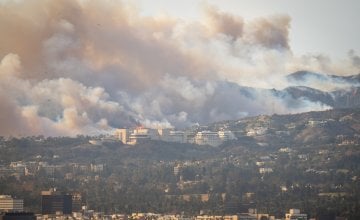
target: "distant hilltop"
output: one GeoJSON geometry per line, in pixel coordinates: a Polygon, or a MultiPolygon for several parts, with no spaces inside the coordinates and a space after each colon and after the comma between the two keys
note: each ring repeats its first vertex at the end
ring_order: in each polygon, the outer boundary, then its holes
{"type": "Polygon", "coordinates": [[[229,130],[211,131],[206,130],[202,131],[197,131],[189,130],[181,131],[170,129],[155,129],[139,127],[132,129],[118,129],[115,131],[115,135],[122,143],[130,145],[134,145],[149,140],[158,140],[167,142],[186,143],[191,143],[201,145],[219,146],[224,142],[230,140],[236,139],[235,135],[229,130]]]}

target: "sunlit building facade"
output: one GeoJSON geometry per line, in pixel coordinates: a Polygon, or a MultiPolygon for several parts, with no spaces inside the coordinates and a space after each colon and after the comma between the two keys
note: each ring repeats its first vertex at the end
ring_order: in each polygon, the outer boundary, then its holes
{"type": "Polygon", "coordinates": [[[23,199],[17,199],[13,198],[9,195],[0,195],[0,212],[21,212],[23,211],[24,203],[23,199]]]}
{"type": "Polygon", "coordinates": [[[134,129],[116,129],[114,136],[124,144],[133,145],[150,140],[158,140],[167,142],[184,143],[188,143],[202,145],[218,146],[224,142],[231,140],[236,139],[235,135],[230,131],[220,131],[216,132],[212,131],[204,131],[194,132],[178,131],[171,129],[155,129],[139,127],[134,129]]]}

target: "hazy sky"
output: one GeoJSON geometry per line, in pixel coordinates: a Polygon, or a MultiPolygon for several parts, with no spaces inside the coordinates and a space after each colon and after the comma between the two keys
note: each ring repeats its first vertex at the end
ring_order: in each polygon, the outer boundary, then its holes
{"type": "Polygon", "coordinates": [[[320,53],[328,55],[332,58],[337,59],[345,57],[351,49],[359,53],[360,49],[360,1],[356,0],[206,0],[184,0],[180,1],[158,0],[151,1],[147,0],[135,0],[142,14],[154,16],[161,14],[165,14],[186,20],[192,20],[201,19],[203,5],[213,5],[224,11],[241,16],[245,19],[249,19],[276,14],[286,14],[291,17],[290,38],[289,42],[293,52],[297,55],[302,55],[310,53],[320,53]]]}
{"type": "MultiPolygon", "coordinates": [[[[0,0],[0,135],[61,135],[96,134],[116,128],[141,124],[150,127],[186,127],[197,123],[204,124],[216,121],[234,119],[252,115],[277,113],[282,114],[329,109],[328,105],[303,98],[295,99],[283,89],[298,85],[288,80],[287,75],[296,71],[304,70],[326,74],[351,75],[360,73],[360,26],[359,1],[303,0],[253,0],[249,1],[231,0],[183,0],[179,1],[159,0],[58,0],[0,0]],[[277,96],[272,89],[285,91],[282,96],[277,96]]],[[[305,80],[301,85],[327,92],[357,86],[357,84],[322,80],[305,80]]]]}

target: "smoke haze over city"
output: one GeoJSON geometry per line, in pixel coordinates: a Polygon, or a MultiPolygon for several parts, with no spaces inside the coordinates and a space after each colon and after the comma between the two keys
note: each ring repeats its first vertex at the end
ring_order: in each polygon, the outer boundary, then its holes
{"type": "MultiPolygon", "coordinates": [[[[360,58],[355,48],[348,48],[348,53],[340,59],[334,59],[326,53],[314,53],[298,54],[293,51],[291,42],[292,18],[286,11],[249,18],[225,10],[208,2],[197,2],[199,9],[199,19],[185,19],[169,14],[145,15],[140,3],[125,1],[89,1],[85,0],[45,1],[0,1],[0,27],[2,31],[0,38],[0,135],[20,135],[73,136],[79,134],[97,134],[117,128],[141,124],[147,127],[182,127],[261,114],[290,113],[329,109],[327,105],[305,99],[295,99],[290,96],[276,96],[269,91],[299,85],[285,78],[288,74],[302,70],[334,75],[355,75],[360,73],[360,58]]],[[[308,79],[307,85],[322,91],[332,91],[338,89],[347,89],[355,85],[349,82],[319,79],[308,79]]],[[[358,24],[353,24],[354,34],[358,34],[358,24]]]]}

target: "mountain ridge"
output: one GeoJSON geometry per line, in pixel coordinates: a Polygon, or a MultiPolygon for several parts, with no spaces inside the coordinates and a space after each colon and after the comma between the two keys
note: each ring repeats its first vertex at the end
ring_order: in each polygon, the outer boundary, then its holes
{"type": "Polygon", "coordinates": [[[313,78],[321,80],[338,80],[349,83],[354,83],[354,80],[358,82],[356,83],[360,83],[360,74],[341,76],[339,75],[325,74],[309,71],[301,70],[293,73],[288,74],[286,77],[287,80],[292,81],[300,81],[305,80],[308,78],[313,78]]]}

